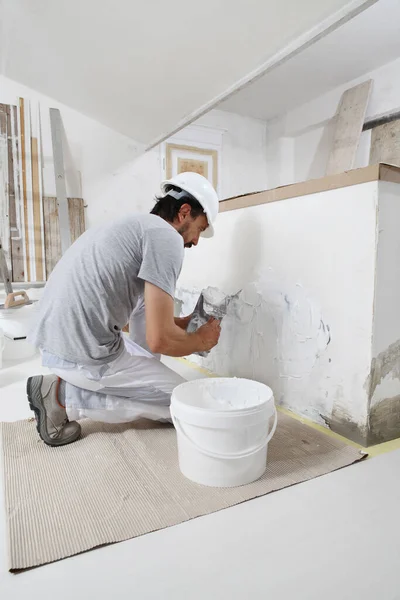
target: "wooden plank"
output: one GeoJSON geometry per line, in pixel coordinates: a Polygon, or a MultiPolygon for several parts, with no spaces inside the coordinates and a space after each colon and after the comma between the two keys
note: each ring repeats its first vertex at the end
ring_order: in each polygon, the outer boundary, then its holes
{"type": "MultiPolygon", "coordinates": [[[[57,198],[53,197],[43,197],[44,217],[44,231],[45,243],[46,265],[46,276],[48,278],[58,261],[62,257],[57,198]]],[[[80,198],[68,198],[68,204],[70,227],[70,232],[71,240],[75,241],[85,230],[84,201],[80,198]]]]}
{"type": "Polygon", "coordinates": [[[70,224],[70,228],[71,242],[73,243],[78,237],[84,233],[85,227],[84,202],[82,198],[68,198],[69,220],[70,224]]]}
{"type": "Polygon", "coordinates": [[[357,149],[363,126],[368,102],[372,85],[372,80],[367,81],[347,90],[342,95],[335,118],[336,122],[333,142],[331,151],[328,160],[326,175],[338,174],[353,168],[357,149]]]}
{"type": "Polygon", "coordinates": [[[7,105],[0,103],[0,237],[2,241],[2,246],[8,271],[11,272],[11,251],[9,231],[9,201],[8,146],[7,123],[7,105]]]}
{"type": "Polygon", "coordinates": [[[17,107],[14,107],[13,126],[14,135],[12,139],[13,146],[14,162],[17,167],[16,177],[19,182],[14,191],[18,192],[18,198],[16,198],[18,227],[19,225],[20,242],[22,250],[23,268],[24,277],[23,281],[27,281],[27,261],[26,248],[25,225],[23,186],[22,151],[21,150],[21,140],[20,136],[21,132],[21,112],[19,104],[17,107]]]}
{"type": "Polygon", "coordinates": [[[45,281],[44,266],[44,257],[42,253],[42,226],[41,209],[40,178],[39,167],[38,144],[38,139],[32,136],[31,141],[32,169],[32,190],[33,212],[33,220],[34,228],[33,232],[35,252],[35,261],[36,281],[45,281]]]}
{"type": "Polygon", "coordinates": [[[61,116],[59,109],[50,108],[50,114],[51,132],[52,136],[53,154],[54,167],[57,199],[59,216],[61,245],[62,253],[66,251],[71,244],[71,240],[69,222],[69,216],[64,167],[63,149],[62,142],[63,132],[61,116]]]}
{"type": "Polygon", "coordinates": [[[25,245],[26,275],[27,281],[31,281],[30,255],[29,232],[28,205],[27,180],[27,166],[26,145],[25,122],[25,100],[22,98],[19,99],[20,123],[21,157],[22,191],[23,207],[24,223],[25,245]]]}
{"type": "Polygon", "coordinates": [[[59,227],[58,218],[57,199],[54,197],[46,197],[43,199],[44,217],[44,230],[45,246],[46,268],[46,280],[54,268],[61,255],[61,246],[59,236],[59,227]]]}
{"type": "Polygon", "coordinates": [[[12,147],[11,141],[12,137],[11,124],[11,114],[10,109],[12,108],[8,105],[6,106],[7,128],[7,146],[8,168],[8,232],[10,259],[9,261],[10,265],[10,271],[11,281],[14,281],[13,270],[12,241],[12,238],[16,231],[16,212],[15,201],[14,178],[14,171],[12,147]]]}
{"type": "Polygon", "coordinates": [[[400,119],[384,124],[374,128],[371,133],[370,164],[375,164],[381,162],[389,163],[393,165],[400,166],[400,119]]]}
{"type": "Polygon", "coordinates": [[[0,280],[4,285],[5,291],[7,296],[13,292],[12,286],[11,277],[8,267],[4,251],[1,238],[0,239],[0,280]]]}
{"type": "Polygon", "coordinates": [[[36,118],[36,126],[38,145],[38,155],[39,177],[38,183],[39,183],[40,208],[41,240],[41,244],[43,279],[44,281],[46,278],[45,255],[44,225],[43,193],[43,159],[42,136],[41,123],[40,106],[38,103],[37,107],[36,118]]]}
{"type": "Polygon", "coordinates": [[[21,282],[25,279],[21,224],[20,213],[20,199],[18,141],[17,106],[7,106],[7,113],[8,158],[9,186],[9,218],[11,259],[12,267],[12,280],[15,282],[21,282]]]}
{"type": "Polygon", "coordinates": [[[32,147],[31,140],[32,134],[31,111],[31,101],[24,99],[25,137],[25,155],[26,159],[25,163],[26,173],[27,215],[28,219],[27,223],[28,235],[27,243],[29,248],[29,261],[30,277],[29,281],[37,281],[35,255],[35,227],[34,220],[33,197],[32,164],[32,147]]]}

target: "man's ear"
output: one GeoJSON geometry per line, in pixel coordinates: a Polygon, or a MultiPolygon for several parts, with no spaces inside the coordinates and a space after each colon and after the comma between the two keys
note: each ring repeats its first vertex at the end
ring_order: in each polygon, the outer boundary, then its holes
{"type": "Polygon", "coordinates": [[[183,204],[180,209],[178,213],[178,219],[180,223],[184,221],[191,213],[191,206],[188,204],[183,204]]]}

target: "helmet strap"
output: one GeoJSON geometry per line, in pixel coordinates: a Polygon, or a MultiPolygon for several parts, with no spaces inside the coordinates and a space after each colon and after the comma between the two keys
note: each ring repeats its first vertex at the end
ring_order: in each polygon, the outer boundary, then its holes
{"type": "Polygon", "coordinates": [[[170,196],[173,198],[179,201],[184,199],[185,198],[189,198],[189,197],[188,193],[184,190],[182,190],[178,191],[172,189],[165,193],[167,194],[164,194],[170,196]]]}

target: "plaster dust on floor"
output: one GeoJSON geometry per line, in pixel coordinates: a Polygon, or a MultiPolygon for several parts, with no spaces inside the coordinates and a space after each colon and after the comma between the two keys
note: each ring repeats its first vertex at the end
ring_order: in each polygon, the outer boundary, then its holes
{"type": "MultiPolygon", "coordinates": [[[[261,277],[246,285],[229,303],[226,316],[222,319],[220,343],[205,357],[192,357],[195,362],[221,376],[233,376],[254,379],[271,387],[277,402],[296,411],[300,397],[305,394],[313,373],[322,361],[327,363],[329,359],[325,352],[330,342],[330,330],[317,303],[300,283],[290,283],[282,280],[270,269],[261,277]]],[[[177,287],[176,302],[178,314],[190,314],[196,304],[200,291],[177,287]]],[[[207,288],[209,299],[214,292],[216,300],[220,301],[221,290],[207,288]]],[[[322,422],[318,409],[313,409],[312,419],[322,422]]]]}

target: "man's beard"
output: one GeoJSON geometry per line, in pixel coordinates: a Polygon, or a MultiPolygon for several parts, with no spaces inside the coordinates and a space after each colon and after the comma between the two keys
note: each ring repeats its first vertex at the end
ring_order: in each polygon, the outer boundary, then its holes
{"type": "MultiPolygon", "coordinates": [[[[182,238],[187,231],[188,231],[189,225],[190,224],[184,224],[179,230],[178,228],[178,233],[182,235],[182,238]]],[[[194,245],[191,243],[185,243],[184,246],[186,248],[190,248],[194,245]]]]}

